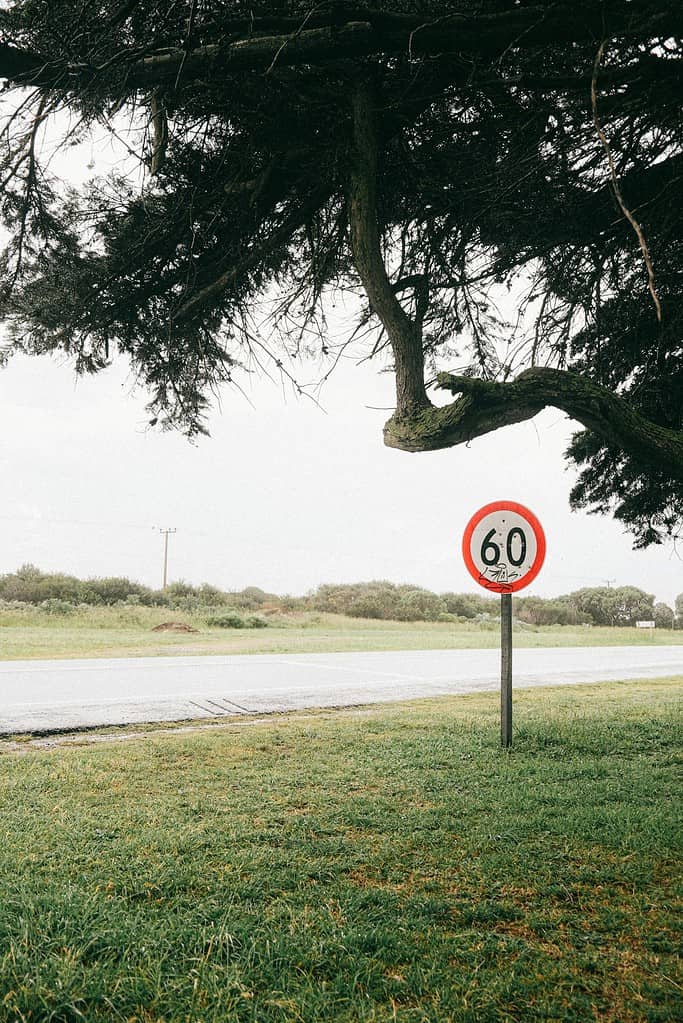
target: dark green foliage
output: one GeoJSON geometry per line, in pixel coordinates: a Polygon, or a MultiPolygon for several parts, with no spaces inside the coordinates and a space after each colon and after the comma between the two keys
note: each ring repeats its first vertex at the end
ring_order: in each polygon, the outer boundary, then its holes
{"type": "Polygon", "coordinates": [[[266,628],[269,624],[264,618],[254,615],[241,616],[237,611],[228,608],[217,615],[210,615],[206,617],[206,623],[209,627],[213,627],[231,629],[254,628],[266,628]]]}
{"type": "Polygon", "coordinates": [[[20,601],[37,604],[53,600],[75,604],[111,605],[132,599],[146,605],[156,602],[155,594],[149,588],[125,578],[99,578],[84,580],[61,573],[45,573],[32,565],[24,565],[15,572],[0,576],[0,599],[8,601],[20,601]]]}
{"type": "Polygon", "coordinates": [[[551,624],[568,625],[595,624],[593,617],[577,604],[572,595],[552,600],[548,600],[537,597],[522,597],[514,600],[515,616],[521,621],[534,625],[547,625],[551,624]]]}
{"type": "Polygon", "coordinates": [[[657,628],[665,628],[670,629],[674,627],[674,610],[666,604],[662,603],[655,603],[653,610],[653,619],[657,628]]]}
{"type": "Polygon", "coordinates": [[[352,617],[402,621],[438,620],[439,616],[448,611],[448,605],[443,598],[427,590],[407,584],[399,585],[383,580],[366,583],[346,584],[325,584],[317,588],[311,599],[311,606],[317,610],[348,615],[352,617]]]}
{"type": "Polygon", "coordinates": [[[683,627],[683,593],[676,595],[674,606],[677,619],[677,627],[683,627]]]}
{"type": "Polygon", "coordinates": [[[56,598],[48,598],[40,603],[41,609],[46,615],[63,617],[72,615],[77,611],[77,607],[73,604],[67,601],[56,598]]]}
{"type": "Polygon", "coordinates": [[[170,583],[163,591],[156,591],[124,577],[93,578],[85,580],[61,573],[46,573],[32,565],[24,565],[16,572],[0,576],[0,600],[25,602],[31,604],[59,603],[95,605],[134,604],[138,603],[147,606],[160,606],[189,611],[224,605],[238,609],[238,615],[243,622],[243,611],[256,610],[269,603],[279,603],[280,598],[257,587],[248,587],[238,592],[225,592],[207,583],[195,586],[182,580],[170,583]]]}
{"type": "Polygon", "coordinates": [[[626,586],[614,588],[605,587],[587,588],[576,591],[564,599],[570,601],[578,611],[590,616],[591,621],[597,625],[634,625],[637,620],[651,620],[653,616],[654,597],[635,587],[626,586]]]}
{"type": "Polygon", "coordinates": [[[396,618],[403,621],[436,621],[441,614],[446,612],[446,605],[438,596],[418,588],[406,591],[401,598],[396,608],[396,618]]]}
{"type": "Polygon", "coordinates": [[[278,600],[276,595],[268,593],[256,586],[249,586],[238,592],[230,594],[234,606],[246,609],[257,609],[263,607],[264,605],[278,600]]]}
{"type": "MultiPolygon", "coordinates": [[[[499,615],[499,599],[478,594],[437,593],[409,584],[395,584],[385,580],[351,584],[323,584],[307,597],[278,596],[251,585],[240,591],[223,591],[207,583],[196,586],[184,581],[173,582],[162,591],[156,591],[125,578],[81,579],[60,573],[45,573],[31,565],[23,565],[17,572],[0,576],[0,601],[40,604],[48,614],[69,613],[79,604],[110,605],[125,603],[167,607],[188,612],[212,610],[206,624],[229,628],[259,628],[268,624],[265,618],[247,612],[272,609],[282,612],[315,610],[354,617],[393,621],[460,621],[495,618],[499,615]]],[[[654,597],[634,586],[584,588],[554,599],[535,597],[514,597],[515,618],[532,625],[574,625],[581,624],[631,626],[638,620],[656,618],[658,627],[670,628],[673,612],[668,608],[656,616],[654,597]]],[[[677,599],[677,613],[680,618],[681,610],[677,599]]]]}
{"type": "Polygon", "coordinates": [[[490,611],[492,603],[490,598],[481,596],[477,594],[467,594],[445,593],[441,597],[446,607],[447,613],[466,619],[474,619],[479,615],[490,611]]]}
{"type": "MultiPolygon", "coordinates": [[[[420,333],[428,369],[457,365],[486,378],[504,380],[532,363],[564,367],[624,396],[634,412],[676,432],[683,427],[683,252],[679,195],[683,173],[680,50],[683,22],[679,3],[630,0],[516,3],[512,0],[385,0],[365,5],[333,0],[314,5],[300,0],[157,0],[152,4],[18,0],[0,13],[0,73],[34,88],[1,139],[2,215],[11,237],[2,265],[1,313],[12,329],[11,348],[29,352],[66,351],[80,372],[99,371],[117,350],[127,355],[149,391],[153,418],[193,433],[201,429],[212,388],[232,380],[238,365],[274,364],[309,351],[335,357],[324,322],[324,298],[335,287],[362,293],[349,242],[349,167],[353,160],[351,96],[361,74],[372,79],[380,127],[377,213],[394,289],[420,333]],[[119,175],[71,190],[51,179],[46,157],[34,144],[41,119],[63,106],[81,118],[66,143],[106,130],[125,135],[125,145],[154,171],[142,187],[119,175]],[[642,248],[619,203],[596,118],[607,142],[623,201],[634,213],[648,250],[662,320],[657,317],[642,248]],[[265,297],[277,297],[277,342],[266,342],[255,326],[254,310],[265,297]],[[349,26],[365,24],[374,41],[367,51],[339,50],[349,26]],[[512,286],[524,290],[517,329],[497,311],[512,286]],[[308,39],[310,60],[296,55],[308,39]],[[266,57],[257,48],[276,38],[266,57]]],[[[597,432],[576,437],[569,456],[583,469],[571,502],[599,511],[613,510],[643,546],[677,530],[683,509],[682,483],[636,454],[610,448],[597,432]]]]}

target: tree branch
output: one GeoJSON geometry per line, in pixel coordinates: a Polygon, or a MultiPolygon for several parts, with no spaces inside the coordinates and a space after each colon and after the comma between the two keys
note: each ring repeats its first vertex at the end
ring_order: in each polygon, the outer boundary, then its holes
{"type": "MultiPolygon", "coordinates": [[[[232,73],[248,70],[264,73],[273,66],[297,66],[381,54],[418,58],[460,53],[494,61],[509,49],[527,49],[547,45],[591,43],[597,39],[636,36],[645,32],[656,38],[683,35],[683,8],[671,3],[654,12],[652,4],[613,0],[600,4],[537,4],[489,14],[454,13],[426,22],[423,16],[388,14],[362,7],[345,9],[345,20],[339,20],[335,12],[308,20],[305,31],[291,20],[256,19],[234,23],[237,32],[244,32],[243,38],[207,43],[189,50],[184,46],[171,47],[140,57],[139,51],[122,51],[113,63],[126,66],[126,89],[148,89],[160,84],[174,85],[181,67],[184,79],[202,77],[212,72],[232,73]],[[276,28],[281,27],[279,34],[266,34],[276,28]],[[328,23],[309,27],[326,19],[328,23]]],[[[72,63],[0,42],[0,76],[21,85],[48,87],[81,86],[100,76],[105,69],[86,63],[72,63]]]]}
{"type": "MultiPolygon", "coordinates": [[[[577,8],[577,4],[537,5],[491,14],[454,13],[429,21],[422,16],[383,13],[362,7],[347,9],[345,21],[337,21],[333,12],[328,24],[301,30],[301,25],[287,24],[291,31],[276,35],[258,35],[260,22],[256,18],[245,31],[245,37],[225,45],[215,44],[199,48],[186,55],[185,71],[192,64],[206,67],[207,60],[221,66],[225,71],[249,69],[266,71],[276,59],[280,65],[299,65],[382,53],[418,57],[452,53],[471,53],[493,60],[510,48],[527,49],[548,44],[592,42],[606,33],[613,38],[643,32],[637,14],[652,25],[652,32],[659,37],[683,33],[683,12],[672,5],[654,15],[649,4],[640,12],[638,4],[612,0],[597,6],[592,4],[577,8]]],[[[148,85],[147,75],[156,76],[165,64],[170,75],[185,56],[185,51],[173,49],[166,54],[148,57],[133,69],[133,78],[139,74],[148,85]]]]}
{"type": "Polygon", "coordinates": [[[683,480],[683,432],[662,427],[641,415],[622,397],[585,378],[566,371],[543,367],[528,369],[510,383],[491,382],[476,378],[440,373],[437,379],[437,386],[461,397],[445,407],[423,409],[411,418],[394,415],[385,426],[384,435],[387,446],[414,452],[440,449],[461,444],[505,426],[530,419],[547,406],[558,408],[599,436],[609,446],[622,450],[651,473],[655,471],[677,480],[683,480]]]}
{"type": "MultiPolygon", "coordinates": [[[[626,219],[617,212],[611,182],[593,188],[568,185],[561,192],[556,185],[549,185],[546,192],[539,186],[536,196],[541,203],[547,204],[543,220],[539,220],[538,209],[531,206],[527,193],[523,192],[508,198],[509,208],[515,211],[515,238],[519,246],[528,246],[535,255],[541,255],[560,245],[589,245],[604,236],[608,237],[629,231],[626,219]],[[547,229],[547,223],[552,225],[551,231],[547,229]]],[[[683,153],[674,153],[658,163],[634,167],[621,175],[621,191],[634,208],[643,209],[665,189],[671,189],[673,193],[683,179],[683,153]]],[[[424,204],[435,218],[448,214],[456,203],[465,203],[464,197],[432,188],[427,181],[423,191],[424,204]]],[[[497,209],[493,208],[477,214],[483,239],[488,242],[495,237],[497,209]],[[487,216],[489,211],[494,221],[493,235],[489,235],[490,228],[487,216]]],[[[476,202],[476,197],[468,201],[476,202]]]]}
{"type": "Polygon", "coordinates": [[[251,247],[244,257],[215,279],[190,295],[175,313],[173,320],[179,323],[190,319],[209,303],[218,299],[234,281],[238,280],[246,271],[255,266],[278,247],[290,241],[292,234],[302,226],[325,201],[329,194],[328,189],[320,189],[285,219],[266,237],[251,247]]]}
{"type": "Polygon", "coordinates": [[[353,149],[350,162],[348,197],[349,224],[354,261],[373,310],[382,322],[392,347],[395,365],[397,404],[397,415],[408,415],[429,405],[424,382],[424,358],[420,331],[410,319],[397,298],[387,274],[382,254],[376,211],[376,195],[378,152],[377,133],[370,85],[366,80],[357,82],[353,96],[353,149]]]}

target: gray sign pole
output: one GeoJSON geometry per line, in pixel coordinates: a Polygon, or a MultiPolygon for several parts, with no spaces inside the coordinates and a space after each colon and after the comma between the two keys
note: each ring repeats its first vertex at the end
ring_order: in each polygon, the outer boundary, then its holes
{"type": "Polygon", "coordinates": [[[512,742],[512,593],[501,593],[501,745],[506,748],[511,746],[512,742]]]}

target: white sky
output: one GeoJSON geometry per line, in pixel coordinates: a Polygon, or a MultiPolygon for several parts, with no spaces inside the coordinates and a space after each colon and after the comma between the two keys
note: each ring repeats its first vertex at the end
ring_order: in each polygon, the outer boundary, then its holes
{"type": "Polygon", "coordinates": [[[547,531],[548,551],[544,570],[526,592],[549,597],[584,586],[634,584],[670,604],[683,587],[683,562],[672,548],[633,552],[628,535],[611,519],[570,512],[567,498],[573,477],[561,458],[572,428],[564,413],[548,410],[534,420],[442,452],[409,454],[383,447],[381,426],[389,414],[367,406],[392,406],[392,378],[371,366],[341,365],[323,393],[324,413],[310,401],[291,398],[273,381],[254,381],[250,404],[236,392],[227,389],[210,423],[211,435],[192,445],[180,436],[147,429],[143,394],[132,394],[132,381],[121,364],[93,378],[77,379],[69,366],[49,359],[20,357],[0,372],[0,470],[2,482],[0,572],[12,571],[25,562],[82,576],[125,575],[153,586],[161,585],[163,539],[152,527],[175,527],[178,533],[170,537],[169,577],[198,583],[205,580],[228,590],[254,584],[275,592],[301,594],[325,582],[348,582],[381,578],[418,584],[440,592],[477,590],[461,562],[460,541],[467,520],[482,504],[499,499],[517,500],[534,510],[547,531]]]}

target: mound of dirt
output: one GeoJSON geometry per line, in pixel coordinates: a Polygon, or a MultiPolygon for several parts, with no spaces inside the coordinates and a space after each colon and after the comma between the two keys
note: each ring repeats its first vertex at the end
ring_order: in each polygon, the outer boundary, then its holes
{"type": "Polygon", "coordinates": [[[157,632],[163,632],[170,631],[188,633],[197,633],[199,630],[185,623],[171,621],[169,622],[165,622],[153,627],[152,631],[157,632]]]}

